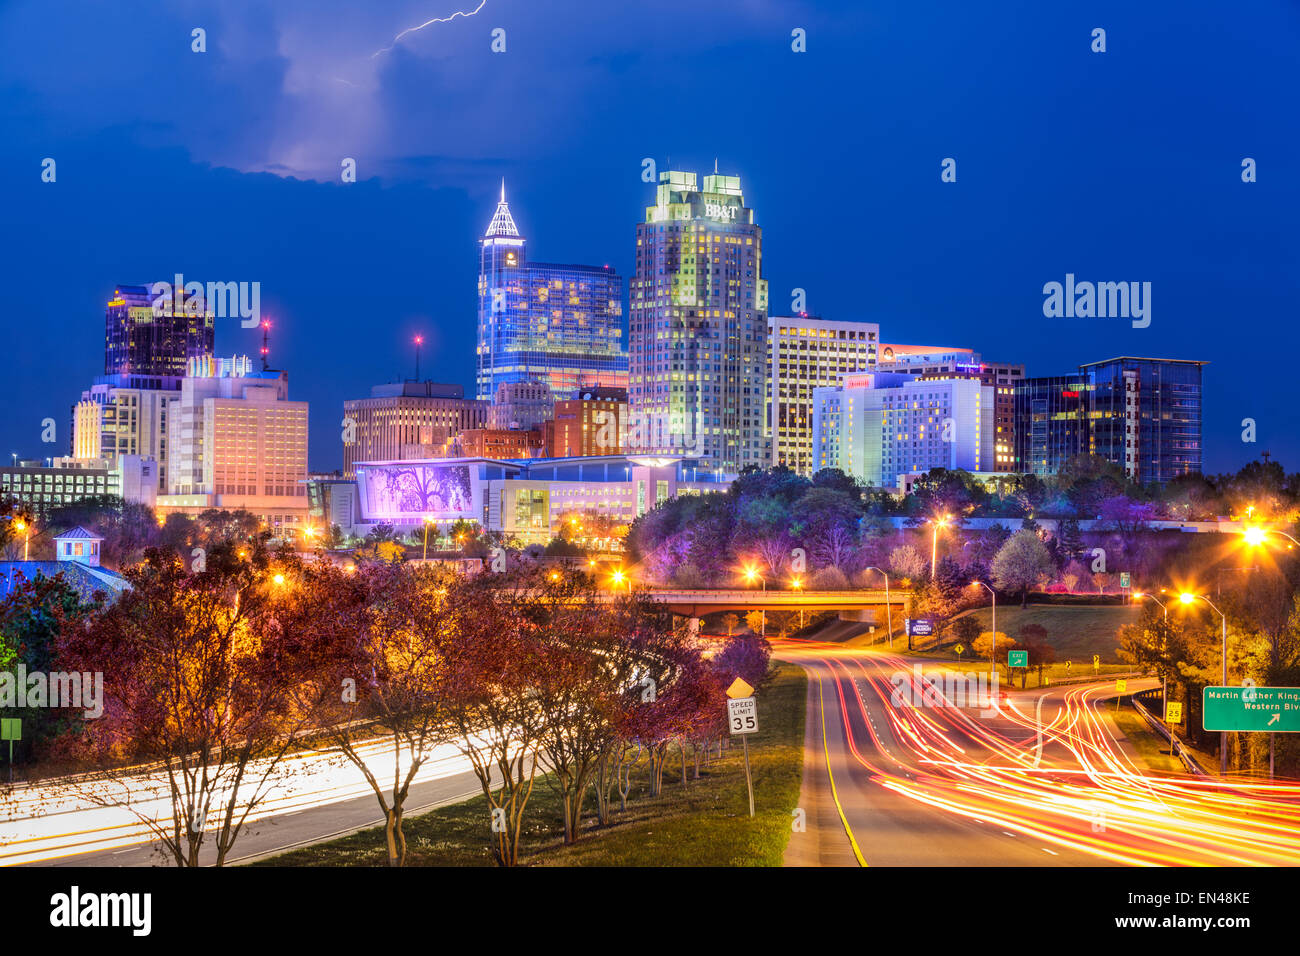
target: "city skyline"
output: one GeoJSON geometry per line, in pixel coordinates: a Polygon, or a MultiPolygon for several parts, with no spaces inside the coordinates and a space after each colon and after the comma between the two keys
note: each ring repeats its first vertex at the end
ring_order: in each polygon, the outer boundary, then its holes
{"type": "MultiPolygon", "coordinates": [[[[1205,471],[1226,472],[1266,451],[1295,471],[1300,440],[1285,432],[1283,382],[1238,375],[1239,363],[1222,357],[1222,328],[1281,315],[1296,295],[1294,235],[1281,212],[1297,190],[1280,163],[1297,138],[1295,128],[1226,105],[1274,84],[1282,48],[1258,50],[1245,79],[1236,51],[1207,70],[1186,70],[1179,50],[1209,41],[1196,25],[1173,25],[1163,42],[1152,41],[1153,15],[1127,11],[1110,25],[1111,49],[1103,55],[1088,50],[1091,20],[1039,11],[1025,22],[988,24],[963,11],[925,29],[901,9],[881,25],[852,9],[700,16],[701,27],[727,25],[728,45],[693,37],[692,83],[719,83],[738,62],[772,114],[797,116],[792,135],[817,136],[817,151],[793,149],[781,134],[738,143],[706,118],[635,98],[635,89],[672,54],[658,41],[631,53],[624,33],[658,35],[648,14],[559,5],[551,14],[559,25],[586,27],[583,66],[565,72],[567,117],[582,119],[560,143],[543,122],[452,128],[423,160],[409,141],[340,124],[333,138],[297,152],[316,163],[270,162],[230,121],[252,95],[285,89],[299,62],[357,45],[288,5],[264,26],[287,50],[235,44],[229,10],[209,22],[211,61],[162,41],[178,24],[164,17],[129,39],[93,14],[59,39],[96,62],[102,40],[159,46],[188,102],[204,89],[214,94],[205,123],[177,124],[168,103],[109,89],[94,115],[73,108],[68,91],[34,63],[42,47],[12,48],[0,110],[14,121],[43,110],[62,119],[19,124],[0,152],[13,177],[11,218],[28,241],[12,255],[15,311],[30,318],[29,361],[17,363],[0,439],[23,458],[65,454],[68,407],[97,372],[97,331],[109,285],[180,273],[223,281],[261,281],[264,313],[272,318],[271,363],[290,370],[296,397],[310,402],[314,470],[342,467],[337,426],[342,400],[412,375],[414,334],[425,334],[421,377],[460,384],[473,394],[474,238],[480,235],[506,175],[523,234],[534,236],[539,260],[607,264],[622,277],[634,275],[634,228],[654,186],[641,180],[645,157],[663,168],[720,169],[739,176],[763,226],[771,314],[788,314],[792,290],[805,289],[809,315],[878,323],[885,341],[958,343],[1043,377],[1123,354],[1206,360],[1205,471]],[[1153,283],[1153,321],[1144,329],[1116,319],[1047,319],[1042,286],[1067,276],[1153,283]],[[872,99],[870,124],[838,122],[857,101],[826,90],[858,68],[865,83],[925,78],[922,89],[895,102],[872,99]],[[1059,137],[1005,120],[1052,99],[1107,132],[1054,149],[1059,137]],[[1035,90],[1024,88],[1019,70],[985,63],[980,41],[1021,42],[1034,35],[1035,90]],[[878,61],[862,67],[834,34],[835,16],[879,39],[878,61]],[[860,223],[849,258],[828,257],[805,237],[846,222],[860,223]],[[188,196],[198,229],[158,230],[156,211],[173,195],[188,196]],[[1122,91],[1162,63],[1177,74],[1135,105],[1122,91]],[[810,50],[792,75],[789,18],[808,30],[810,50]],[[261,57],[245,88],[228,73],[240,55],[261,57]],[[344,155],[358,160],[357,183],[342,184],[332,171],[344,155]],[[1241,182],[1243,156],[1259,160],[1259,182],[1241,182]],[[41,183],[41,159],[59,160],[57,182],[41,183]],[[1089,90],[1075,88],[1078,69],[1102,71],[1089,90]],[[956,157],[957,182],[941,182],[941,162],[956,157]],[[58,422],[57,442],[41,443],[41,421],[58,422]],[[1246,417],[1257,421],[1257,443],[1240,441],[1246,417]],[[86,222],[112,223],[112,236],[87,233],[86,222]],[[1050,68],[1050,58],[1070,57],[1069,77],[1050,68]],[[53,358],[66,386],[39,370],[53,358]],[[1145,61],[1131,54],[1133,33],[1141,34],[1145,61]],[[638,129],[623,147],[612,135],[638,129]]],[[[398,98],[383,111],[404,109],[430,56],[461,71],[433,78],[472,101],[484,70],[504,70],[513,84],[557,55],[517,39],[504,55],[490,53],[487,13],[519,37],[536,25],[538,12],[506,2],[405,39],[374,62],[376,87],[398,98]]],[[[216,352],[257,355],[259,332],[218,319],[216,352]]],[[[364,37],[384,35],[361,58],[389,43],[415,6],[362,18],[364,37]]],[[[521,110],[552,120],[557,108],[523,86],[521,110]]],[[[450,114],[431,106],[415,110],[418,129],[450,114]]],[[[1296,337],[1283,325],[1269,333],[1283,355],[1296,337]]],[[[5,11],[15,38],[29,10],[5,11]]],[[[557,25],[558,45],[578,42],[557,25]]]]}

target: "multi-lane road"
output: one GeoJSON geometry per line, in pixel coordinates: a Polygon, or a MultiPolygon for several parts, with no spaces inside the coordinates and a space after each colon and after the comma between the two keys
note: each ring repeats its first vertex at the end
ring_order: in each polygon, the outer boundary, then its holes
{"type": "MultiPolygon", "coordinates": [[[[793,833],[785,861],[795,865],[1283,865],[1300,863],[1300,785],[1151,774],[1140,764],[1105,713],[1108,699],[1113,707],[1113,681],[1025,692],[1002,689],[989,700],[954,701],[961,686],[949,680],[940,692],[924,685],[944,668],[928,663],[918,679],[915,659],[837,645],[786,641],[776,645],[777,656],[801,664],[809,675],[803,803],[807,830],[793,833]]],[[[1132,682],[1131,690],[1150,686],[1150,682],[1132,682]]]]}

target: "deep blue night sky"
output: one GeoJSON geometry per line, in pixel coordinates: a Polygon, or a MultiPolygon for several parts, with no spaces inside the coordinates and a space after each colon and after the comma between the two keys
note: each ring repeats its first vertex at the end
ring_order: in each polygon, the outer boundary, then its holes
{"type": "MultiPolygon", "coordinates": [[[[634,228],[651,196],[640,161],[737,174],[763,228],[773,312],[787,311],[792,287],[806,288],[810,312],[880,322],[883,341],[962,345],[1044,376],[1123,353],[1209,360],[1205,373],[1206,471],[1234,469],[1267,448],[1292,472],[1300,467],[1293,394],[1300,284],[1300,6],[1296,3],[852,2],[487,0],[476,15],[426,27],[374,57],[402,29],[477,6],[478,0],[106,3],[21,0],[0,5],[0,213],[4,228],[6,386],[0,393],[0,452],[38,458],[67,452],[68,407],[103,369],[103,308],[116,283],[141,283],[183,272],[190,280],[261,281],[264,313],[273,318],[272,363],[289,370],[292,397],[312,402],[312,469],[339,467],[341,402],[413,370],[410,336],[424,332],[426,374],[472,386],[477,238],[489,221],[501,176],[533,259],[633,267],[634,228]],[[1152,325],[1134,330],[1125,319],[1044,319],[1042,285],[1071,273],[1093,281],[1151,281],[1152,325]],[[360,182],[339,183],[341,158],[356,158],[360,182]],[[58,444],[40,444],[42,418],[57,419],[58,444]],[[1258,420],[1258,445],[1241,443],[1242,418],[1258,420]],[[957,183],[940,183],[942,158],[957,159],[957,183]],[[192,28],[206,28],[208,53],[190,52],[192,28]],[[1258,183],[1241,182],[1242,158],[1258,161],[1258,183]],[[792,28],[807,30],[807,53],[790,52],[792,28]],[[1107,30],[1107,53],[1090,52],[1093,28],[1107,30]],[[57,182],[41,182],[43,158],[57,160],[57,182]],[[506,53],[489,50],[495,27],[506,29],[506,53]]],[[[257,354],[258,335],[231,318],[217,325],[217,352],[257,354]]]]}

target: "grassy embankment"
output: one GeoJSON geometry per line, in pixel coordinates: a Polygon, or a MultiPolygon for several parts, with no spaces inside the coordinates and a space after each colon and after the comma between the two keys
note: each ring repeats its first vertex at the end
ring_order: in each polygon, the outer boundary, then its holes
{"type": "MultiPolygon", "coordinates": [[[[802,769],[806,679],[801,669],[784,663],[757,695],[760,731],[749,738],[757,815],[750,820],[740,741],[701,770],[701,779],[693,779],[693,764],[688,756],[688,782],[682,785],[680,759],[673,750],[665,770],[662,796],[648,797],[648,771],[644,764],[635,771],[627,811],[618,813],[616,792],[613,824],[601,829],[589,818],[578,842],[564,847],[560,803],[544,779],[539,778],[526,811],[520,862],[536,866],[676,866],[779,865],[791,830],[791,813],[798,802],[802,769]]],[[[487,804],[481,797],[439,808],[405,820],[409,866],[490,866],[487,804]]],[[[374,828],[263,860],[253,866],[384,866],[386,858],[382,828],[374,828]]],[[[594,818],[594,797],[589,796],[586,806],[594,818]]]]}

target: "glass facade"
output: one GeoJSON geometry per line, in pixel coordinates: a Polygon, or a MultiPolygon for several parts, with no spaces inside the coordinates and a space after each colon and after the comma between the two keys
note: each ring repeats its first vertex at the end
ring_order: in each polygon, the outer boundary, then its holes
{"type": "Polygon", "coordinates": [[[138,375],[185,376],[190,359],[212,359],[214,345],[213,315],[201,296],[186,297],[178,292],[176,307],[154,314],[152,286],[118,286],[106,307],[105,375],[138,375]]]}
{"type": "Polygon", "coordinates": [[[630,292],[629,371],[630,421],[628,447],[641,452],[671,455],[691,454],[711,466],[729,471],[767,463],[767,282],[762,278],[761,229],[755,224],[753,210],[745,206],[738,176],[706,175],[699,189],[695,173],[667,171],[660,174],[655,205],[647,207],[645,221],[637,226],[636,272],[630,292]]]}
{"type": "Polygon", "coordinates": [[[1130,479],[1141,484],[1165,483],[1180,475],[1202,471],[1202,433],[1201,382],[1203,362],[1123,357],[1082,366],[1076,375],[1026,379],[1016,386],[1016,470],[1041,475],[1055,474],[1072,455],[1095,454],[1121,466],[1130,479]]]}
{"type": "Polygon", "coordinates": [[[1091,383],[1091,452],[1123,466],[1128,477],[1142,484],[1167,482],[1180,475],[1202,471],[1202,423],[1201,392],[1202,362],[1123,357],[1080,367],[1091,383]]]}
{"type": "Polygon", "coordinates": [[[520,235],[505,201],[503,185],[501,200],[485,235],[480,241],[480,265],[478,285],[478,338],[476,387],[478,400],[492,401],[502,383],[546,381],[556,399],[570,398],[577,389],[600,386],[627,387],[627,355],[623,346],[621,277],[608,266],[563,265],[527,262],[525,238],[520,235]]]}

